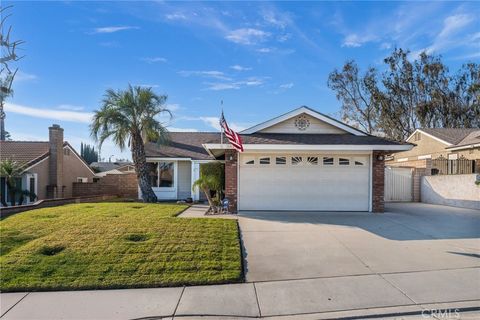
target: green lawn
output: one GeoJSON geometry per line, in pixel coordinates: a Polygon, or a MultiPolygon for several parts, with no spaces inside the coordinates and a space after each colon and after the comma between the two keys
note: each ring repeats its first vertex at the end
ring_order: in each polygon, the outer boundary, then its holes
{"type": "Polygon", "coordinates": [[[234,282],[242,279],[241,258],[237,221],[224,219],[186,219],[174,217],[186,206],[171,204],[116,203],[79,204],[34,210],[18,214],[0,221],[0,291],[7,291],[147,287],[234,282]]]}

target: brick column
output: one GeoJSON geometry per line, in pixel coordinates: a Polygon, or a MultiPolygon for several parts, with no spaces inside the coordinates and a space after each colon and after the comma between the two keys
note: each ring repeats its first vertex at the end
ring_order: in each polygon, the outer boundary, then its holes
{"type": "Polygon", "coordinates": [[[378,160],[377,157],[385,154],[381,152],[374,151],[372,157],[372,202],[372,211],[378,213],[384,212],[384,183],[385,167],[384,160],[378,160]]]}
{"type": "Polygon", "coordinates": [[[237,212],[237,173],[238,157],[238,153],[234,150],[226,150],[225,157],[225,196],[229,201],[229,212],[237,212]]]}

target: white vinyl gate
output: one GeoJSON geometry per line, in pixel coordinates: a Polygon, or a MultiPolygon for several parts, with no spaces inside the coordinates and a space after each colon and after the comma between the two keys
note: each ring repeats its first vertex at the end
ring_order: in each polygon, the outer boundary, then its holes
{"type": "Polygon", "coordinates": [[[412,174],[412,168],[407,168],[385,167],[385,201],[413,201],[412,185],[413,187],[412,174]]]}

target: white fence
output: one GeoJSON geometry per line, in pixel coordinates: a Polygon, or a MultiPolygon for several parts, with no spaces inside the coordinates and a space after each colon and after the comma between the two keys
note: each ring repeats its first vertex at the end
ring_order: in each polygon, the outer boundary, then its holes
{"type": "Polygon", "coordinates": [[[385,167],[385,201],[413,201],[413,194],[412,189],[413,185],[412,176],[412,168],[385,167]]]}

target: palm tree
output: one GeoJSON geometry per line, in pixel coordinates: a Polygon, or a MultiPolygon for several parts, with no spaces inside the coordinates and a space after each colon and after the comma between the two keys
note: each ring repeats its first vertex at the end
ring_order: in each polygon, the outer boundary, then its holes
{"type": "Polygon", "coordinates": [[[168,109],[164,107],[167,97],[164,95],[158,95],[153,92],[151,88],[134,87],[129,84],[128,89],[115,91],[111,89],[107,90],[103,99],[101,108],[94,113],[92,125],[90,125],[91,135],[101,146],[106,139],[111,138],[116,145],[123,151],[127,144],[132,153],[132,159],[134,163],[140,189],[144,202],[156,202],[157,198],[152,189],[149,177],[149,166],[147,166],[144,147],[144,143],[149,141],[160,142],[165,142],[168,138],[168,131],[155,117],[165,113],[171,117],[171,113],[168,109]]]}
{"type": "Polygon", "coordinates": [[[213,190],[217,190],[219,186],[218,180],[214,178],[216,177],[208,176],[202,176],[194,182],[192,187],[192,191],[198,188],[204,192],[208,201],[210,209],[216,214],[217,210],[218,201],[217,200],[215,204],[214,198],[213,200],[211,196],[211,191],[213,190]]]}
{"type": "MultiPolygon", "coordinates": [[[[13,206],[15,205],[16,195],[19,190],[21,191],[21,186],[17,186],[17,180],[22,174],[24,170],[23,166],[21,166],[18,162],[8,159],[0,162],[0,177],[4,178],[7,186],[11,201],[11,205],[13,206]]],[[[3,194],[1,199],[2,205],[7,206],[6,200],[3,199],[3,194]]]]}

